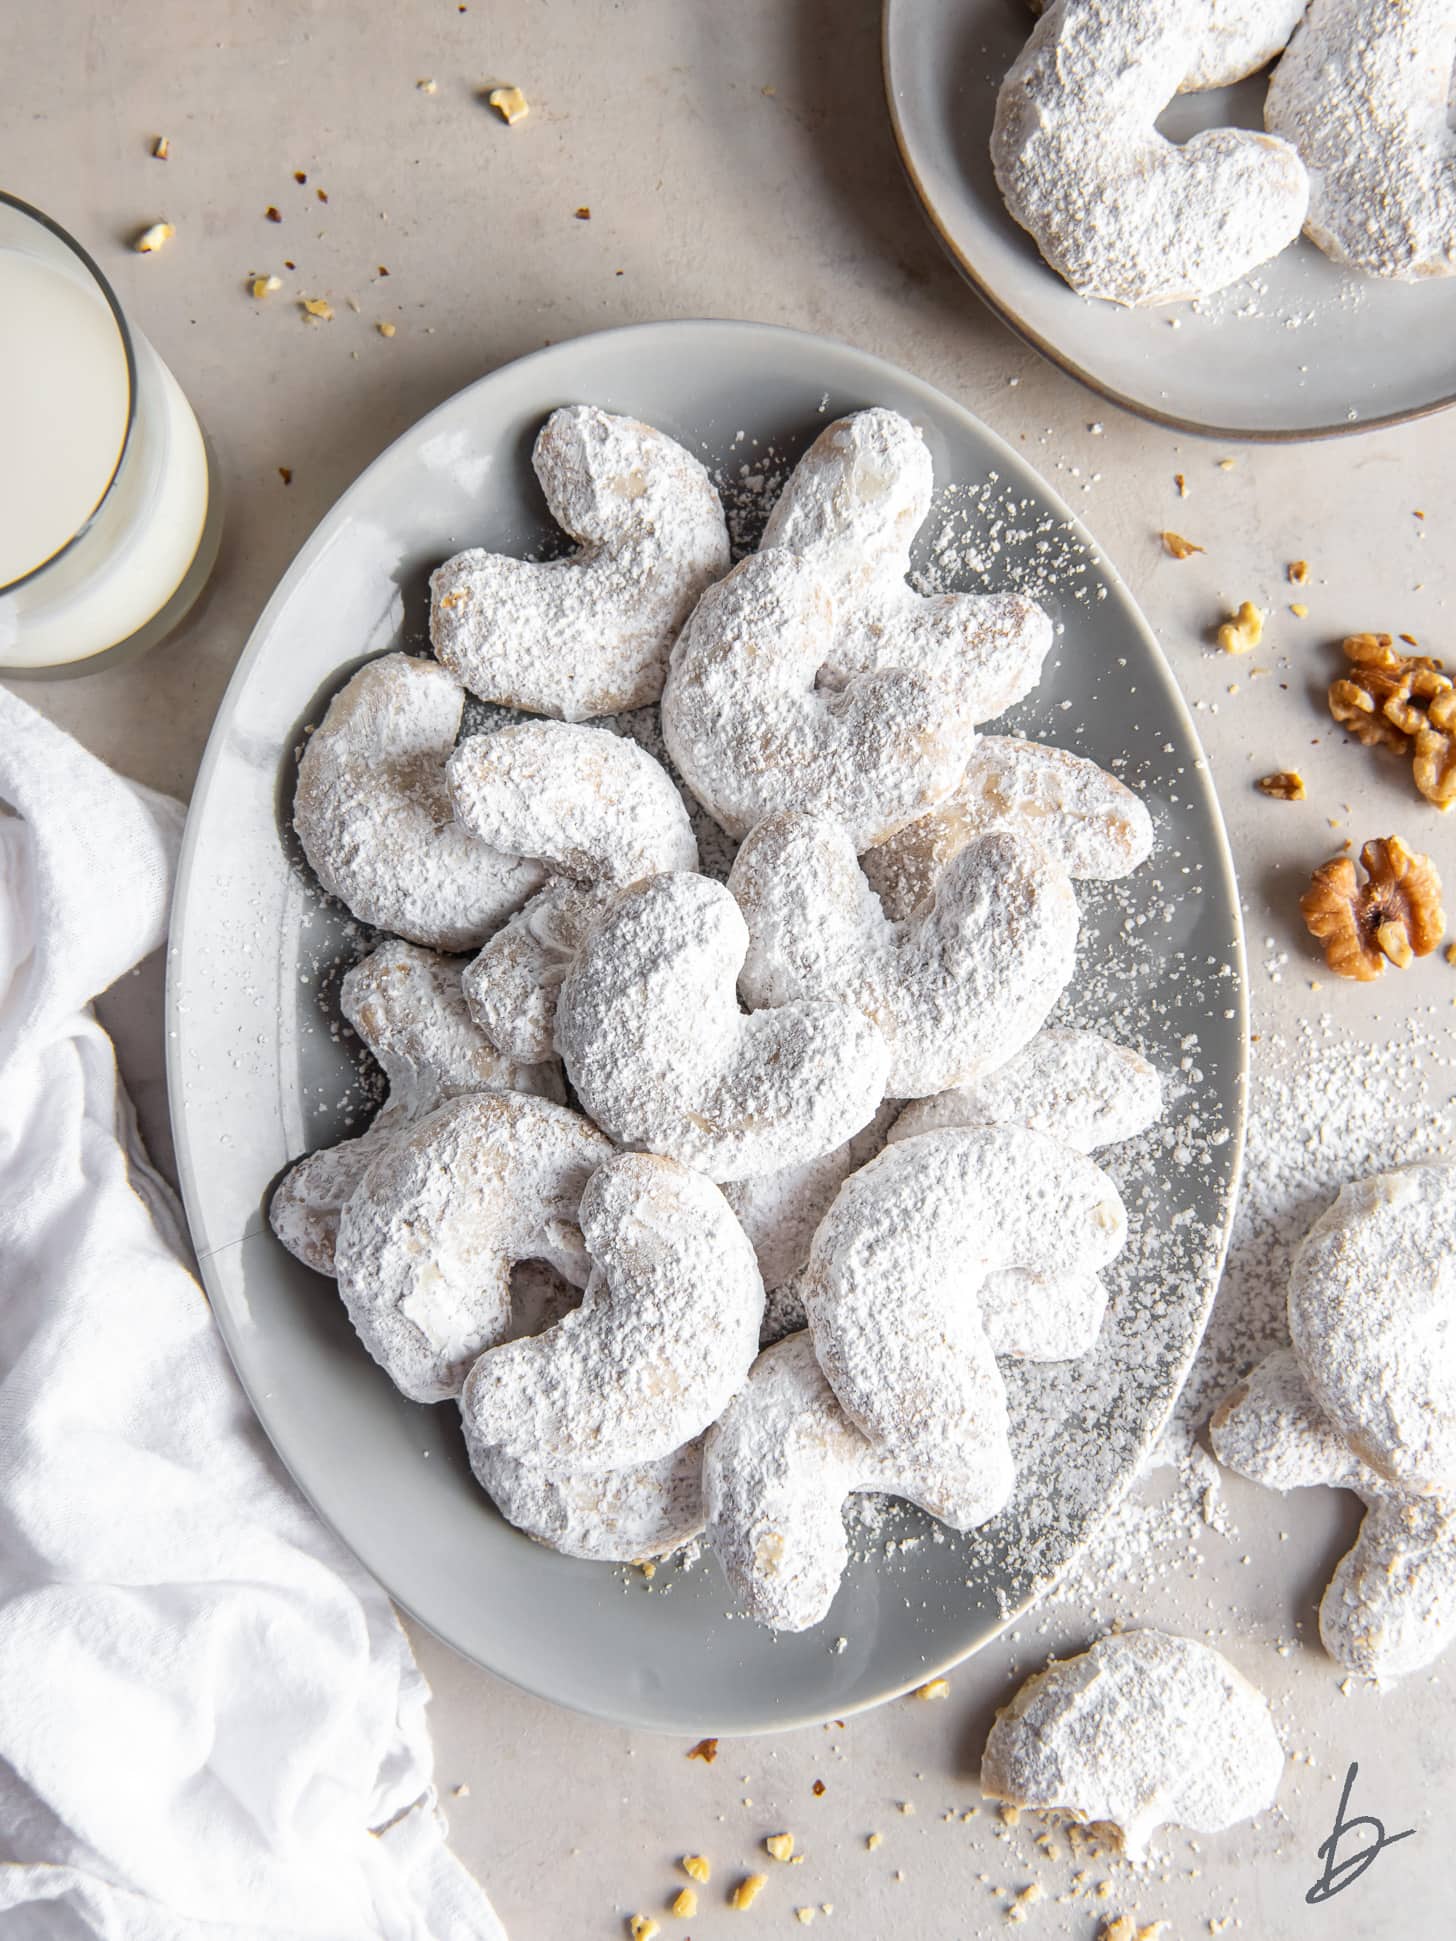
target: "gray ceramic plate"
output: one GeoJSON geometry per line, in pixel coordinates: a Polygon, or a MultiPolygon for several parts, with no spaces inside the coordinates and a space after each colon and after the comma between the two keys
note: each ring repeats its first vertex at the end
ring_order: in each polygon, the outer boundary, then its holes
{"type": "Polygon", "coordinates": [[[837,1717],[914,1685],[975,1649],[1053,1578],[1163,1420],[1202,1328],[1219,1264],[1239,1145],[1244,1037],[1236,897],[1220,818],[1189,719],[1156,644],[1115,574],[1038,478],[988,429],[916,378],[845,346],[776,328],[727,322],[675,322],[609,332],[548,349],[481,380],[412,428],[353,485],[303,548],[261,617],[221,708],[194,797],[177,896],[169,984],[171,1095],[186,1203],[206,1285],[241,1378],[277,1449],[313,1503],[400,1603],[466,1656],[522,1686],[598,1716],[675,1731],[742,1733],[837,1717]],[[366,940],[321,898],[296,856],[287,820],[300,733],[359,658],[421,638],[427,569],[466,542],[523,550],[545,537],[545,516],[527,464],[533,432],[558,403],[584,400],[647,417],[729,472],[749,499],[772,446],[792,458],[830,416],[875,402],[902,410],[924,428],[940,480],[983,491],[952,499],[957,546],[995,556],[994,581],[1019,577],[1042,588],[1066,632],[1024,722],[1118,764],[1146,793],[1160,823],[1160,856],[1119,895],[1090,896],[1080,986],[1086,1007],[1176,1075],[1172,1122],[1191,1130],[1166,1154],[1160,1141],[1121,1162],[1142,1240],[1123,1263],[1100,1353],[1034,1384],[1012,1378],[1026,1478],[1013,1508],[972,1540],[954,1539],[903,1511],[851,1572],[826,1625],[781,1641],[734,1617],[714,1561],[641,1575],[559,1559],[509,1529],[470,1480],[454,1409],[407,1404],[359,1348],[332,1288],[277,1246],[263,1216],[268,1189],[291,1158],[339,1136],[358,1100],[355,1065],[329,1022],[337,973],[366,940]],[[884,1558],[884,1535],[922,1538],[884,1558]]]}
{"type": "MultiPolygon", "coordinates": [[[[993,179],[988,148],[998,87],[1033,25],[1025,0],[885,0],[884,68],[891,119],[909,177],[949,254],[989,305],[1029,343],[1110,400],[1175,428],[1247,440],[1304,439],[1360,430],[1432,412],[1456,402],[1456,277],[1408,285],[1382,282],[1339,268],[1304,238],[1244,281],[1194,309],[1187,304],[1137,311],[1079,297],[1044,263],[1032,239],[1009,217],[993,179]]],[[[1257,76],[1237,87],[1177,98],[1158,124],[1175,141],[1217,124],[1261,127],[1265,78],[1257,76]]]]}

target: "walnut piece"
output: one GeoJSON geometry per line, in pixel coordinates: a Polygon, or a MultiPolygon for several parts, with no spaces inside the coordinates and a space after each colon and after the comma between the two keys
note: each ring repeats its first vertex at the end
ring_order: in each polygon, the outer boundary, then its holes
{"type": "Polygon", "coordinates": [[[488,103],[508,125],[524,119],[529,113],[529,104],[523,92],[516,85],[492,89],[487,97],[488,103]]]}
{"type": "MultiPolygon", "coordinates": [[[[1402,652],[1389,633],[1362,633],[1346,638],[1342,646],[1351,671],[1331,684],[1327,698],[1333,719],[1357,740],[1368,746],[1383,746],[1412,759],[1414,780],[1421,793],[1443,810],[1456,800],[1456,702],[1451,681],[1436,658],[1402,652]]],[[[1403,634],[1401,642],[1415,643],[1403,634]]]]}
{"type": "Polygon", "coordinates": [[[1366,842],[1359,859],[1368,879],[1361,885],[1354,862],[1348,857],[1337,857],[1319,867],[1299,904],[1308,930],[1323,943],[1327,965],[1336,975],[1369,982],[1382,973],[1386,960],[1404,969],[1414,957],[1427,955],[1439,945],[1446,929],[1439,876],[1430,858],[1410,851],[1397,837],[1366,842]]]}
{"type": "Polygon", "coordinates": [[[1305,783],[1299,771],[1282,771],[1259,778],[1256,783],[1257,788],[1265,795],[1281,801],[1301,801],[1306,799],[1307,791],[1305,783]]]}
{"type": "Polygon", "coordinates": [[[1413,764],[1413,778],[1422,795],[1443,811],[1449,809],[1456,800],[1456,690],[1449,687],[1430,699],[1425,723],[1416,731],[1413,764]]]}
{"type": "Polygon", "coordinates": [[[1220,626],[1217,631],[1218,644],[1226,653],[1239,654],[1248,652],[1259,645],[1263,635],[1264,615],[1251,601],[1242,602],[1233,618],[1220,626]]]}
{"type": "Polygon", "coordinates": [[[761,1873],[746,1875],[734,1889],[729,1903],[732,1908],[739,1911],[747,1910],[753,1904],[767,1883],[767,1876],[761,1873]]]}
{"type": "Polygon", "coordinates": [[[1307,560],[1300,559],[1290,562],[1287,569],[1287,577],[1291,584],[1302,586],[1308,582],[1310,569],[1307,560]]]}
{"type": "Polygon", "coordinates": [[[1206,549],[1173,531],[1165,530],[1160,535],[1166,551],[1176,560],[1183,560],[1195,554],[1203,553],[1206,549]]]}
{"type": "Polygon", "coordinates": [[[710,1765],[718,1755],[718,1739],[714,1737],[702,1739],[689,1750],[686,1756],[689,1760],[698,1759],[710,1765]]]}

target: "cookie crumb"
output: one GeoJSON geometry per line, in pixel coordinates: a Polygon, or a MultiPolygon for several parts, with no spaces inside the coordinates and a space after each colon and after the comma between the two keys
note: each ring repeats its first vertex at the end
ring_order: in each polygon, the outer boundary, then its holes
{"type": "Polygon", "coordinates": [[[386,339],[393,338],[396,334],[396,326],[393,322],[381,321],[376,326],[378,333],[386,339]]]}
{"type": "Polygon", "coordinates": [[[326,322],[334,320],[334,309],[325,298],[307,298],[301,300],[301,309],[309,319],[326,322]]]}
{"type": "Polygon", "coordinates": [[[273,223],[281,223],[282,215],[276,205],[269,205],[264,212],[265,219],[273,223]]]}
{"type": "Polygon", "coordinates": [[[797,1920],[803,1925],[810,1925],[815,1918],[816,1910],[813,1906],[802,1906],[795,1910],[797,1920]]]}
{"type": "Polygon", "coordinates": [[[651,1941],[661,1932],[660,1925],[654,1918],[640,1914],[634,1914],[629,1918],[628,1926],[632,1941],[651,1941]]]}
{"type": "Polygon", "coordinates": [[[700,1760],[710,1765],[718,1755],[718,1739],[714,1737],[701,1740],[685,1755],[690,1760],[700,1760]]]}
{"type": "Polygon", "coordinates": [[[681,1918],[691,1918],[697,1913],[698,1899],[695,1890],[691,1887],[684,1887],[677,1894],[671,1904],[671,1911],[674,1916],[681,1918]]]}
{"type": "Polygon", "coordinates": [[[774,1859],[782,1863],[789,1861],[794,1852],[795,1838],[793,1834],[785,1832],[767,1836],[764,1841],[765,1848],[774,1859]]]}
{"type": "Polygon", "coordinates": [[[427,95],[434,95],[437,91],[437,82],[432,78],[422,78],[415,81],[416,90],[427,95]]]}
{"type": "Polygon", "coordinates": [[[154,158],[165,161],[169,159],[170,153],[170,146],[169,137],[160,134],[155,140],[152,147],[151,153],[154,158]]]}
{"type": "Polygon", "coordinates": [[[174,225],[166,221],[160,221],[150,225],[135,238],[133,248],[138,253],[153,253],[163,248],[165,244],[174,238],[176,232],[174,225]]]}
{"type": "MultiPolygon", "coordinates": [[[[874,1851],[883,1843],[883,1837],[878,1831],[868,1833],[865,1840],[866,1851],[874,1851]]],[[[1456,950],[1456,946],[1452,946],[1454,952],[1456,950]]]]}
{"type": "Polygon", "coordinates": [[[691,1854],[683,1857],[680,1863],[684,1872],[694,1881],[700,1884],[707,1883],[711,1875],[710,1861],[702,1854],[691,1854]]]}
{"type": "Polygon", "coordinates": [[[1303,559],[1298,559],[1289,563],[1286,570],[1288,579],[1291,584],[1302,586],[1308,582],[1310,570],[1309,563],[1303,559]]]}
{"type": "Polygon", "coordinates": [[[275,274],[254,277],[250,286],[251,296],[256,300],[264,300],[268,295],[282,288],[281,279],[275,274]]]}
{"type": "Polygon", "coordinates": [[[942,1700],[949,1696],[950,1688],[948,1680],[943,1677],[931,1680],[916,1689],[913,1694],[916,1699],[928,1701],[942,1700]]]}

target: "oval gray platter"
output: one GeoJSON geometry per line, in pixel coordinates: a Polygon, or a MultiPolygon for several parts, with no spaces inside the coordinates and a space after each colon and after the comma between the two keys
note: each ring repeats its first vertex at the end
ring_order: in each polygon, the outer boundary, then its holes
{"type": "Polygon", "coordinates": [[[972,1652],[1052,1581],[1161,1427],[1202,1330],[1221,1261],[1240,1148],[1246,1031],[1237,900],[1222,823],[1191,722],[1156,643],[1115,574],[1063,506],[1004,443],[942,394],[886,362],[822,339],[753,323],[673,322],[612,331],[550,348],[485,377],[422,420],[364,472],[308,540],[263,613],[222,703],[193,799],[177,892],[169,970],[170,1088],[184,1195],[205,1284],[241,1379],[279,1453],[313,1504],[402,1606],[466,1656],[528,1690],[614,1721],[684,1733],[764,1731],[841,1716],[913,1686],[972,1652]],[[995,555],[991,583],[1032,582],[1066,629],[1019,723],[1112,763],[1145,793],[1159,825],[1158,857],[1125,886],[1086,889],[1080,1022],[1104,1022],[1174,1075],[1172,1122],[1189,1135],[1108,1161],[1123,1180],[1139,1242],[1112,1276],[1109,1319],[1096,1354],[1061,1369],[1007,1374],[1024,1473],[1015,1504],[975,1537],[954,1538],[913,1511],[897,1510],[850,1572],[826,1624],[778,1640],[736,1616],[714,1560],[641,1574],[561,1559],[509,1529],[470,1479],[455,1409],[406,1403],[357,1344],[331,1284],[300,1266],[275,1242],[264,1218],[268,1191],[290,1160],[361,1125],[357,1065],[331,1017],[338,974],[370,941],[316,890],[287,827],[297,746],[332,692],[362,657],[423,639],[425,575],[443,556],[471,542],[524,552],[550,537],[527,458],[535,431],[552,407],[577,400],[646,417],[736,476],[763,470],[768,445],[791,460],[831,416],[874,403],[904,411],[925,431],[940,482],[984,490],[956,515],[971,543],[995,555]]]}
{"type": "MultiPolygon", "coordinates": [[[[1194,307],[1184,304],[1135,310],[1077,296],[1045,262],[1032,239],[1008,214],[993,178],[988,147],[999,85],[1031,31],[1034,19],[1024,0],[886,0],[882,24],[885,82],[891,119],[907,174],[946,250],[978,293],[1027,342],[1111,401],[1176,429],[1250,441],[1307,439],[1363,430],[1427,414],[1456,402],[1456,276],[1412,285],[1381,281],[1340,267],[1303,238],[1237,284],[1194,307]]],[[[1230,88],[1177,97],[1158,121],[1174,141],[1221,124],[1261,128],[1267,74],[1230,88]]]]}

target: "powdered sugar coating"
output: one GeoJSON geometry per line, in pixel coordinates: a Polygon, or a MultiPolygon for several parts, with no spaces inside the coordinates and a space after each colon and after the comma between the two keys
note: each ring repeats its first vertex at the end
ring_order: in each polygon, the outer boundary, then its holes
{"type": "Polygon", "coordinates": [[[568,959],[615,887],[659,872],[698,869],[698,849],[682,798],[665,769],[638,743],[608,730],[542,720],[463,740],[448,763],[447,778],[457,816],[468,829],[495,848],[539,860],[556,874],[552,883],[490,939],[465,975],[465,993],[476,1021],[498,1047],[517,1056],[540,1058],[551,1054],[556,996],[568,959]]]}
{"type": "Polygon", "coordinates": [[[1456,131],[1451,127],[1456,40],[1456,0],[1314,0],[1274,73],[1265,103],[1266,127],[1293,142],[1310,173],[1311,193],[1305,232],[1331,258],[1377,277],[1411,280],[1456,273],[1456,131]]]}
{"type": "MultiPolygon", "coordinates": [[[[1208,0],[1206,19],[1191,48],[1185,75],[1179,86],[1180,94],[1228,87],[1265,67],[1286,45],[1304,13],[1309,0],[1208,0]]],[[[1034,12],[1044,11],[1039,0],[1029,0],[1034,12]]]]}
{"type": "Polygon", "coordinates": [[[705,809],[731,836],[742,837],[768,813],[797,806],[833,815],[851,831],[857,847],[869,847],[916,818],[948,792],[962,772],[973,729],[969,716],[950,707],[938,682],[927,675],[893,667],[854,675],[841,686],[821,684],[821,671],[834,655],[841,628],[837,603],[820,568],[783,549],[747,557],[703,596],[676,644],[662,701],[662,728],[671,759],[705,809]]]}
{"type": "Polygon", "coordinates": [[[1068,1813],[1082,1822],[1117,1830],[1130,1857],[1142,1857],[1155,1830],[1168,1823],[1211,1834],[1253,1817],[1273,1803],[1282,1776],[1284,1753],[1263,1696],[1220,1654],[1193,1640],[1146,1629],[1105,1636],[1077,1657],[1053,1663],[1024,1683],[992,1725],[982,1763],[982,1790],[990,1797],[1024,1807],[1068,1813]]]}
{"type": "Polygon", "coordinates": [[[1310,1394],[1292,1349],[1275,1349],[1221,1404],[1210,1421],[1210,1440],[1221,1463],[1277,1491],[1322,1484],[1354,1490],[1367,1507],[1357,1541],[1338,1566],[1320,1604],[1320,1632],[1326,1650],[1344,1669],[1369,1678],[1390,1679],[1430,1665],[1456,1637],[1456,1494],[1446,1487],[1432,1491],[1394,1486],[1360,1460],[1310,1394]]]}
{"type": "MultiPolygon", "coordinates": [[[[1113,1182],[1087,1158],[1021,1127],[931,1132],[889,1147],[844,1184],[816,1234],[802,1285],[809,1326],[822,1368],[846,1412],[872,1440],[927,1463],[947,1459],[969,1471],[980,1461],[1000,1463],[1008,1446],[1006,1396],[984,1320],[991,1276],[1013,1270],[1049,1281],[1095,1274],[1116,1255],[1126,1236],[1126,1215],[1113,1182]]],[[[1024,1351],[1037,1360],[1037,1343],[1027,1342],[1024,1351]]]]}
{"type": "Polygon", "coordinates": [[[339,1213],[383,1143],[449,1098],[473,1092],[522,1092],[561,1101],[564,1093],[556,1060],[522,1063],[501,1055],[472,1021],[461,993],[461,963],[403,942],[386,942],[349,970],[342,982],[340,1000],[343,1015],[378,1061],[388,1086],[387,1098],[365,1133],[305,1157],[284,1176],[270,1200],[269,1217],[274,1232],[291,1253],[318,1272],[332,1275],[339,1213]]]}
{"type": "Polygon", "coordinates": [[[704,589],[729,568],[729,543],[721,502],[701,462],[664,433],[634,419],[579,405],[553,411],[536,439],[533,462],[549,511],[581,549],[569,558],[535,563],[476,549],[456,555],[432,575],[431,641],[438,657],[481,699],[575,722],[657,701],[673,640],[704,589]]]}
{"type": "Polygon", "coordinates": [[[1289,1322],[1294,1351],[1312,1395],[1353,1451],[1388,1480],[1420,1487],[1456,1486],[1456,1163],[1414,1166],[1345,1185],[1331,1209],[1316,1223],[1295,1258],[1289,1288],[1289,1322]]]}
{"type": "MultiPolygon", "coordinates": [[[[765,1287],[771,1293],[798,1273],[806,1262],[814,1232],[844,1180],[879,1151],[898,1109],[894,1103],[882,1104],[868,1125],[834,1151],[773,1173],[734,1181],[724,1185],[724,1194],[754,1248],[765,1287]]],[[[802,1314],[795,1325],[804,1326],[802,1314]]]]}
{"type": "Polygon", "coordinates": [[[538,865],[481,844],[455,819],[445,784],[445,766],[459,729],[464,697],[457,680],[436,664],[393,652],[367,664],[336,694],[300,759],[293,823],[310,865],[321,884],[363,922],[437,950],[458,952],[475,946],[539,887],[545,874],[538,865]]]}
{"type": "Polygon", "coordinates": [[[674,874],[654,878],[619,891],[587,934],[560,988],[556,1024],[558,1046],[583,1107],[619,1145],[670,1155],[720,1181],[746,1178],[799,1164],[832,1150],[869,1121],[884,1094],[890,1053],[875,1025],[849,1005],[801,1002],[745,1015],[738,1009],[734,986],[748,946],[748,928],[726,888],[701,876],[674,874]]]}
{"type": "Polygon", "coordinates": [[[1079,919],[1074,895],[1062,868],[1037,842],[1000,830],[969,844],[939,877],[932,902],[898,925],[887,918],[860,867],[851,836],[829,818],[793,813],[769,817],[744,841],[728,881],[746,919],[751,940],[738,987],[750,1005],[779,1005],[820,998],[855,1005],[878,1025],[892,1051],[887,1093],[900,1098],[921,1098],[970,1081],[1009,1058],[1035,1035],[1073,974],[1079,919]]]}
{"type": "Polygon", "coordinates": [[[464,739],[447,764],[447,783],[457,819],[480,840],[505,853],[532,858],[575,883],[622,885],[654,873],[697,870],[698,848],[681,797],[667,772],[636,742],[607,730],[543,719],[464,739]]]}
{"type": "Polygon", "coordinates": [[[521,1260],[544,1260],[570,1282],[585,1282],[590,1267],[577,1222],[577,1207],[589,1176],[612,1155],[611,1143],[580,1114],[533,1097],[479,1094],[453,1099],[384,1145],[342,1211],[335,1254],[340,1294],[364,1345],[409,1399],[430,1402],[456,1397],[474,1360],[511,1331],[511,1266],[521,1260]]]}
{"type": "Polygon", "coordinates": [[[869,1491],[904,1496],[957,1529],[970,1529],[990,1518],[1004,1505],[1012,1483],[1009,1455],[959,1472],[948,1456],[922,1466],[873,1446],[845,1414],[824,1377],[807,1333],[790,1334],[759,1356],[745,1385],[707,1437],[702,1467],[708,1539],[740,1606],[759,1622],[779,1631],[803,1631],[828,1614],[849,1556],[842,1506],[849,1495],[869,1491]]]}
{"type": "Polygon", "coordinates": [[[837,623],[819,678],[822,686],[840,688],[857,675],[897,668],[923,673],[941,685],[950,704],[974,722],[987,721],[1027,694],[1035,684],[1052,640],[1051,621],[1036,603],[1019,594],[922,593],[907,583],[913,542],[932,505],[933,464],[922,434],[909,419],[885,408],[871,408],[836,421],[823,430],[797,464],[767,521],[759,551],[786,549],[813,567],[834,599],[837,623]]]}
{"type": "Polygon", "coordinates": [[[540,1336],[499,1346],[481,1355],[465,1382],[460,1404],[470,1438],[542,1471],[619,1470],[664,1457],[710,1426],[745,1378],[756,1352],[764,1293],[751,1248],[717,1187],[675,1161],[648,1154],[620,1154],[599,1167],[580,1198],[580,1230],[594,1265],[581,1305],[540,1336]]]}
{"type": "Polygon", "coordinates": [[[637,1563],[665,1556],[699,1534],[704,1527],[701,1436],[659,1459],[620,1470],[543,1470],[522,1464],[479,1440],[468,1415],[463,1419],[473,1474],[507,1520],[536,1541],[564,1555],[590,1561],[637,1563]]]}
{"type": "Polygon", "coordinates": [[[1298,235],[1309,204],[1309,180],[1294,147],[1274,137],[1235,128],[1212,128],[1177,146],[1157,132],[1155,119],[1180,87],[1209,20],[1207,0],[1164,0],[1155,8],[1127,0],[1057,0],[1042,16],[1000,90],[990,149],[996,178],[1011,215],[1032,234],[1045,259],[1078,293],[1127,305],[1159,304],[1210,295],[1279,252],[1298,235]]]}
{"type": "Polygon", "coordinates": [[[1047,1026],[1008,1061],[975,1082],[906,1105],[886,1137],[889,1143],[946,1127],[1014,1124],[1040,1131],[1085,1154],[1135,1136],[1157,1120],[1161,1110],[1161,1086],[1156,1070],[1136,1052],[1091,1032],[1047,1026]]]}
{"type": "Polygon", "coordinates": [[[1151,818],[1137,795],[1092,761],[1064,750],[1011,737],[979,736],[956,788],[927,814],[863,856],[862,867],[890,917],[905,919],[933,890],[941,872],[968,843],[995,828],[1008,828],[1041,841],[1072,878],[1112,880],[1128,874],[1145,860],[1154,844],[1151,818]]]}
{"type": "Polygon", "coordinates": [[[554,1055],[557,995],[569,964],[612,892],[556,879],[503,925],[462,972],[462,990],[471,1014],[487,1038],[503,1053],[519,1059],[540,1060],[554,1055]]]}

